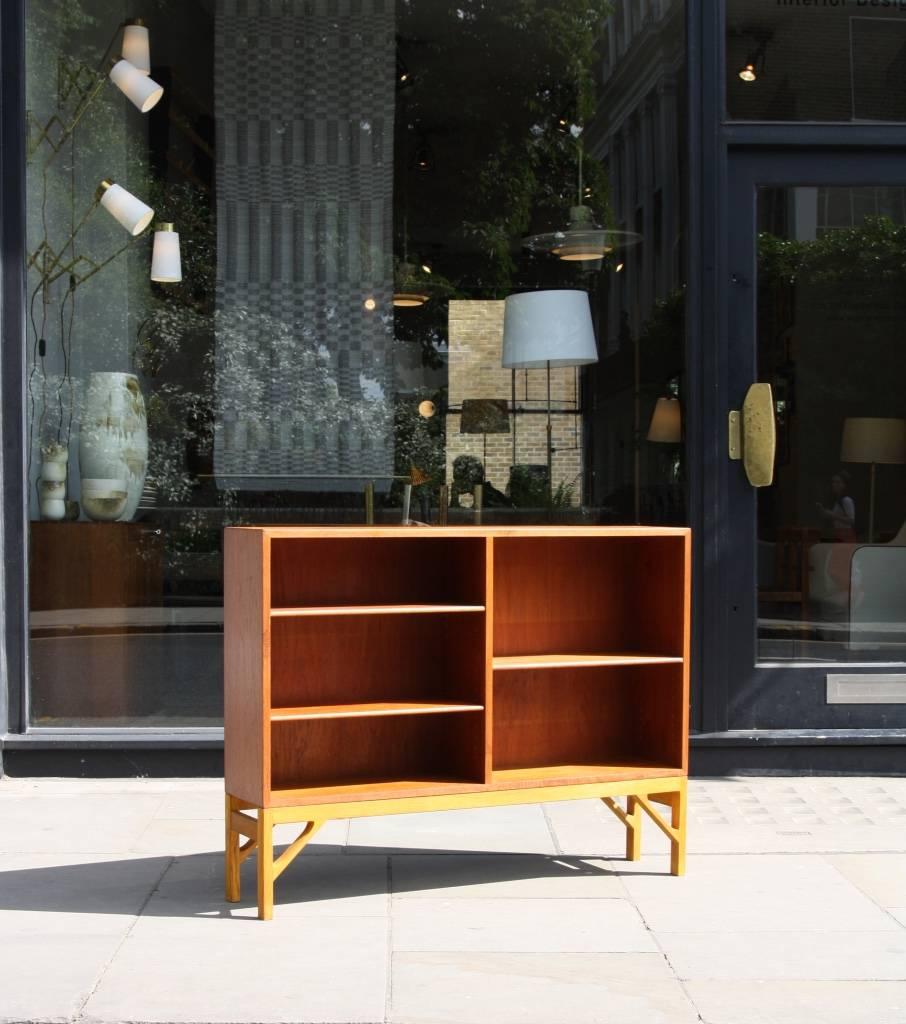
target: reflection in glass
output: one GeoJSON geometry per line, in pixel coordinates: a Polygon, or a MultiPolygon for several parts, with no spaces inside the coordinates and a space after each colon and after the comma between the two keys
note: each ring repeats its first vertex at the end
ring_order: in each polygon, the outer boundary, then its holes
{"type": "Polygon", "coordinates": [[[805,122],[810,121],[906,121],[906,94],[900,87],[906,67],[906,7],[903,3],[833,0],[812,3],[787,0],[726,0],[726,104],[729,117],[736,120],[805,122]]]}
{"type": "Polygon", "coordinates": [[[327,3],[255,5],[206,0],[137,4],[143,24],[122,34],[122,5],[111,0],[34,0],[27,8],[29,314],[27,396],[31,530],[31,715],[33,725],[217,725],[222,711],[222,527],[237,523],[402,523],[483,523],[685,522],[681,443],[646,439],[659,397],[682,397],[684,357],[683,159],[684,4],[671,0],[640,19],[629,1],[492,3],[481,0],[362,0],[338,20],[327,3]],[[540,292],[580,294],[597,363],[550,355],[551,369],[503,364],[504,308],[508,296],[540,292]],[[105,214],[78,221],[105,177],[153,211],[159,228],[130,238],[105,214]],[[112,33],[130,66],[130,89],[164,91],[144,115],[107,84],[104,54],[112,33]],[[496,414],[473,427],[468,412],[491,403],[496,414]]]}
{"type": "Polygon", "coordinates": [[[759,656],[768,660],[895,661],[906,659],[906,408],[903,398],[901,328],[906,309],[906,226],[900,189],[772,188],[759,190],[758,377],[773,385],[778,429],[778,451],[774,487],[758,490],[758,544],[759,656]]]}

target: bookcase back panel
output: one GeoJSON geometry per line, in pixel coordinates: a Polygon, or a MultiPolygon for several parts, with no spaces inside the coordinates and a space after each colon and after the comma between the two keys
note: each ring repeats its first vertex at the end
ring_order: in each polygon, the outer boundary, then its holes
{"type": "Polygon", "coordinates": [[[512,671],[494,673],[493,766],[495,770],[560,765],[648,763],[678,768],[683,764],[682,665],[672,665],[512,671]]]}
{"type": "Polygon", "coordinates": [[[680,536],[654,537],[556,537],[494,538],[494,654],[502,655],[615,652],[683,656],[684,537],[680,536]]]}
{"type": "Polygon", "coordinates": [[[481,713],[464,712],[440,715],[316,720],[274,723],[271,727],[272,786],[275,790],[350,784],[400,779],[417,781],[431,779],[477,784],[484,781],[484,722],[481,713]]]}
{"type": "Polygon", "coordinates": [[[485,704],[485,617],[483,612],[446,614],[306,616],[297,618],[276,618],[272,623],[271,668],[271,707],[357,703],[372,701],[426,701],[485,704]]]}
{"type": "Polygon", "coordinates": [[[479,605],[484,603],[485,581],[485,542],[483,537],[473,538],[371,538],[351,536],[347,538],[278,539],[272,540],[272,607],[286,607],[437,603],[479,605]]]}

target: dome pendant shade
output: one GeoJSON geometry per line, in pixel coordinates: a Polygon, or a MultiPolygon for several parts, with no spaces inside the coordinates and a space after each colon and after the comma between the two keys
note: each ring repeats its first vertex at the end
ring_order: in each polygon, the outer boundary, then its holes
{"type": "Polygon", "coordinates": [[[110,80],[116,85],[141,113],[146,113],[154,107],[163,95],[163,88],[146,74],[137,68],[126,59],[121,59],[114,64],[109,73],[110,80]]]}
{"type": "Polygon", "coordinates": [[[150,74],[150,57],[149,34],[148,30],[139,18],[124,25],[121,56],[136,68],[141,74],[146,75],[150,74]]]}
{"type": "Polygon", "coordinates": [[[506,368],[536,368],[586,365],[598,362],[598,356],[588,294],[579,290],[544,290],[510,295],[505,299],[502,366],[506,368]]]}
{"type": "Polygon", "coordinates": [[[400,308],[409,308],[420,307],[429,301],[430,295],[427,287],[428,283],[426,276],[421,272],[416,264],[404,260],[399,262],[395,277],[393,299],[393,306],[400,308]]]}
{"type": "Polygon", "coordinates": [[[180,245],[179,234],[175,231],[173,223],[160,223],[155,227],[150,280],[160,283],[176,283],[182,281],[180,245]]]}
{"type": "Polygon", "coordinates": [[[571,207],[569,223],[565,230],[530,236],[522,240],[522,246],[534,252],[550,253],[565,261],[582,261],[599,260],[616,249],[631,246],[641,241],[641,236],[635,233],[603,229],[594,222],[591,209],[583,205],[571,207]]]}

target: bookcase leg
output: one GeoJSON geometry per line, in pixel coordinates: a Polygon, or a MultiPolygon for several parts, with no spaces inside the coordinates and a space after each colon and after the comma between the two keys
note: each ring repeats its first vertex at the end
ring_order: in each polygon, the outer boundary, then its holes
{"type": "Polygon", "coordinates": [[[240,835],[232,826],[232,813],[235,808],[234,798],[227,794],[225,798],[225,897],[228,902],[238,902],[240,898],[240,835]]]}
{"type": "Polygon", "coordinates": [[[263,920],[271,920],[273,916],[274,876],[273,835],[273,813],[270,809],[258,808],[257,863],[257,891],[258,919],[263,920]]]}
{"type": "Polygon", "coordinates": [[[626,859],[632,861],[638,860],[641,855],[641,832],[642,816],[639,801],[633,796],[627,796],[627,806],[625,811],[612,797],[601,797],[602,801],[619,819],[626,826],[626,859]]]}
{"type": "Polygon", "coordinates": [[[626,860],[631,861],[638,861],[641,856],[641,842],[642,812],[637,800],[634,796],[627,796],[626,829],[626,860]]]}
{"type": "Polygon", "coordinates": [[[686,780],[682,779],[680,788],[673,796],[671,807],[671,824],[675,835],[671,839],[671,874],[679,876],[685,874],[686,834],[687,802],[687,789],[686,780]]]}

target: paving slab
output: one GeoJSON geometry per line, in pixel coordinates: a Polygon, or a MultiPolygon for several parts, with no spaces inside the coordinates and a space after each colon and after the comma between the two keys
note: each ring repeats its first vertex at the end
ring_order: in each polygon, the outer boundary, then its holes
{"type": "Polygon", "coordinates": [[[686,990],[706,1024],[802,1024],[807,1021],[823,1024],[906,1024],[906,981],[773,981],[726,982],[696,981],[686,983],[686,990]]]}
{"type": "Polygon", "coordinates": [[[354,819],[349,824],[348,853],[403,853],[408,849],[418,852],[430,850],[529,853],[553,854],[557,852],[547,820],[540,805],[516,805],[491,808],[393,815],[354,819]]]}
{"type": "Polygon", "coordinates": [[[167,858],[121,860],[117,857],[84,855],[12,854],[0,856],[0,1021],[45,1020],[69,1020],[77,1016],[103,970],[113,956],[169,863],[167,858]]]}
{"type": "Polygon", "coordinates": [[[906,906],[906,854],[864,854],[835,855],[828,858],[830,863],[846,878],[855,885],[867,896],[882,907],[899,907],[906,906]]]}
{"type": "Polygon", "coordinates": [[[781,979],[822,980],[906,980],[906,930],[859,932],[845,932],[846,922],[841,917],[838,932],[714,932],[708,933],[656,932],[657,940],[679,978],[685,980],[724,980],[728,982],[781,979]]]}
{"type": "MultiPolygon", "coordinates": [[[[346,857],[341,855],[309,857],[307,849],[282,874],[275,890],[275,914],[281,918],[376,917],[387,919],[389,912],[388,862],[385,856],[346,857]]],[[[223,855],[219,853],[207,853],[177,859],[165,875],[144,912],[146,916],[164,916],[174,918],[213,916],[253,918],[257,917],[255,861],[251,857],[242,864],[240,873],[241,899],[238,904],[227,904],[224,899],[223,855]]]]}
{"type": "Polygon", "coordinates": [[[477,898],[481,897],[550,899],[622,898],[625,894],[620,880],[605,860],[548,855],[468,854],[420,855],[414,854],[391,858],[391,882],[393,895],[414,898],[477,898]]]}
{"type": "Polygon", "coordinates": [[[897,923],[820,855],[805,854],[788,856],[774,855],[750,856],[688,856],[686,876],[680,879],[664,873],[657,858],[647,856],[636,862],[614,862],[614,867],[649,927],[654,931],[713,932],[788,931],[797,932],[839,929],[844,921],[847,929],[856,932],[897,930],[897,923]]]}
{"type": "Polygon", "coordinates": [[[654,952],[658,949],[635,909],[624,900],[610,899],[468,899],[393,898],[393,951],[408,952],[535,952],[551,953],[654,952]]]}
{"type": "Polygon", "coordinates": [[[279,1024],[317,1022],[321,1024],[371,1024],[384,1019],[388,977],[387,921],[376,917],[322,917],[307,923],[289,915],[279,915],[271,922],[220,917],[175,918],[153,912],[138,920],[85,1006],[85,1020],[117,1024],[127,1021],[141,1021],[150,1024],[194,1024],[200,1022],[279,1024]]]}
{"type": "Polygon", "coordinates": [[[152,820],[162,800],[161,793],[131,794],[126,798],[116,798],[115,810],[109,794],[89,792],[44,793],[23,791],[5,796],[3,806],[5,826],[0,832],[0,853],[28,852],[41,853],[128,853],[152,820]]]}
{"type": "Polygon", "coordinates": [[[390,1019],[394,1024],[567,1024],[691,1024],[699,1020],[680,983],[673,979],[660,953],[549,954],[475,953],[395,953],[393,959],[393,992],[390,1019]]]}
{"type": "Polygon", "coordinates": [[[625,849],[625,828],[600,800],[577,800],[544,804],[544,811],[553,832],[558,851],[568,855],[606,857],[623,856],[625,849]]]}

